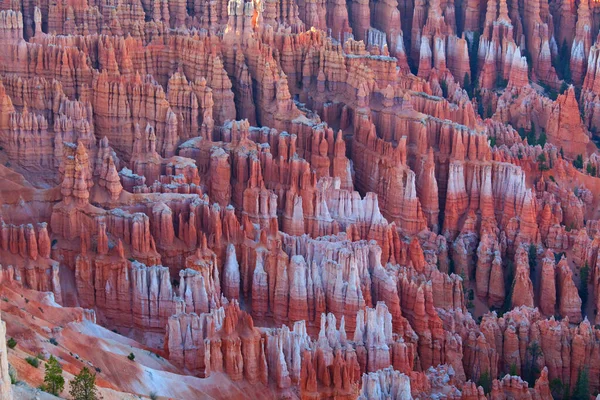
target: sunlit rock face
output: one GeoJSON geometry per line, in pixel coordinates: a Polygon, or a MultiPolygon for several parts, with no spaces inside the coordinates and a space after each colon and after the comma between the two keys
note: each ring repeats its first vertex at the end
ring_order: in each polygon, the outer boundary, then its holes
{"type": "Polygon", "coordinates": [[[93,0],[60,2],[0,1],[0,298],[0,399],[26,397],[27,388],[10,384],[13,371],[32,388],[42,384],[43,374],[22,360],[29,356],[53,354],[63,364],[68,382],[83,366],[94,367],[100,394],[108,400],[155,394],[160,398],[425,399],[550,399],[600,391],[600,334],[596,317],[600,303],[600,198],[600,157],[596,147],[600,118],[600,6],[596,1],[510,0],[144,0],[103,2],[93,0]],[[5,337],[18,341],[5,349],[5,337]]]}

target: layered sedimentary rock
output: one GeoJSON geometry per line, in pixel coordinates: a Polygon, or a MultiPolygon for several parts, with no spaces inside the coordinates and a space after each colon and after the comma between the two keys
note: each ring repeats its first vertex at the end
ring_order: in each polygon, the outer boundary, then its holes
{"type": "Polygon", "coordinates": [[[392,332],[391,316],[382,302],[374,309],[367,309],[366,314],[361,310],[358,317],[360,322],[356,329],[353,342],[347,339],[344,317],[338,326],[334,314],[322,315],[318,339],[311,339],[306,332],[304,322],[295,323],[292,331],[286,325],[279,329],[257,330],[250,315],[240,310],[237,303],[233,302],[208,314],[178,314],[170,317],[165,345],[172,360],[193,373],[207,376],[216,372],[225,372],[234,380],[246,379],[252,382],[267,382],[270,378],[282,389],[290,388],[293,382],[299,382],[303,396],[311,397],[323,392],[334,391],[351,393],[362,372],[374,372],[391,365],[407,373],[413,370],[414,347],[392,332]]]}
{"type": "Polygon", "coordinates": [[[3,255],[3,262],[7,266],[13,267],[10,263],[14,263],[14,275],[13,279],[18,280],[24,285],[35,290],[54,292],[57,302],[62,303],[62,293],[59,275],[59,263],[51,258],[51,244],[46,223],[39,223],[36,230],[32,224],[14,225],[0,221],[1,238],[0,243],[0,251],[3,255]]]}
{"type": "Polygon", "coordinates": [[[571,86],[566,92],[558,98],[548,123],[547,131],[549,140],[556,144],[558,147],[562,147],[565,154],[575,157],[579,154],[586,154],[586,148],[589,141],[589,137],[582,124],[577,101],[575,97],[574,87],[571,86]]]}
{"type": "Polygon", "coordinates": [[[405,399],[411,397],[410,384],[409,377],[400,373],[390,368],[376,372],[363,375],[362,388],[360,393],[358,399],[364,400],[384,398],[397,399],[405,399]]]}
{"type": "Polygon", "coordinates": [[[554,315],[555,311],[557,297],[556,282],[556,276],[554,254],[548,251],[544,256],[542,263],[540,290],[540,310],[544,315],[549,316],[554,315]]]}
{"type": "MultiPolygon", "coordinates": [[[[129,2],[41,2],[5,2],[0,5],[0,225],[0,282],[13,290],[51,291],[56,304],[94,309],[100,323],[165,353],[166,370],[208,383],[223,380],[280,397],[323,398],[550,398],[550,383],[559,378],[572,391],[583,366],[588,367],[590,392],[599,389],[598,333],[590,322],[600,307],[598,199],[600,162],[593,139],[599,124],[598,43],[592,43],[599,27],[597,7],[589,2],[392,0],[146,1],[129,2]]],[[[125,364],[136,380],[148,361],[125,364]]],[[[158,396],[174,397],[164,384],[158,396]]]]}
{"type": "MultiPolygon", "coordinates": [[[[590,53],[590,49],[593,43],[592,30],[592,18],[589,1],[585,0],[580,2],[577,12],[577,21],[575,33],[572,44],[571,51],[570,68],[573,82],[578,85],[583,84],[587,65],[586,61],[586,56],[590,53]]],[[[562,46],[563,40],[568,44],[567,37],[562,40],[559,39],[559,42],[562,46]]],[[[568,27],[562,27],[562,29],[568,29],[568,27]]]]}
{"type": "Polygon", "coordinates": [[[216,372],[225,372],[234,380],[246,379],[252,383],[262,381],[266,383],[267,371],[264,343],[258,330],[253,326],[253,322],[250,316],[239,309],[239,305],[234,302],[209,314],[176,314],[169,319],[167,340],[165,345],[172,360],[194,373],[200,373],[206,376],[216,372]]]}

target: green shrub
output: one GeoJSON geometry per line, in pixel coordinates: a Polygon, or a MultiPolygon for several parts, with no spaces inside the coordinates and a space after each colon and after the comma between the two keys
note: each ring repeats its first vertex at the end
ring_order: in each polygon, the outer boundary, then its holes
{"type": "Polygon", "coordinates": [[[26,360],[26,362],[35,368],[38,368],[39,366],[39,359],[35,357],[28,357],[24,360],[26,360]]]}
{"type": "Polygon", "coordinates": [[[7,345],[10,349],[14,349],[17,345],[17,341],[13,338],[12,337],[7,341],[7,345]]]}
{"type": "Polygon", "coordinates": [[[135,355],[132,353],[130,353],[127,358],[132,361],[136,360],[135,359],[135,355]]]}
{"type": "Polygon", "coordinates": [[[528,360],[525,365],[523,372],[523,379],[529,383],[530,387],[534,386],[540,372],[537,361],[539,357],[543,354],[540,346],[537,341],[534,341],[529,344],[527,348],[528,360]]]}
{"type": "Polygon", "coordinates": [[[578,376],[573,394],[571,398],[574,400],[589,400],[590,395],[589,382],[589,374],[587,368],[585,368],[579,371],[578,376]]]}
{"type": "Polygon", "coordinates": [[[537,140],[537,144],[544,148],[545,145],[547,141],[547,135],[543,129],[537,140]]]}
{"type": "Polygon", "coordinates": [[[481,374],[479,379],[477,383],[477,385],[482,387],[484,391],[485,394],[489,394],[491,390],[492,386],[492,379],[488,371],[486,371],[481,374]]]}
{"type": "Polygon", "coordinates": [[[11,384],[15,384],[18,383],[18,374],[16,370],[13,366],[9,364],[9,369],[8,371],[11,382],[11,384]]]}
{"type": "Polygon", "coordinates": [[[555,378],[550,381],[549,385],[553,398],[558,399],[563,397],[564,388],[565,388],[562,382],[559,378],[555,378]]]}
{"type": "Polygon", "coordinates": [[[548,165],[546,164],[547,160],[545,153],[541,153],[537,158],[538,163],[538,167],[540,171],[545,171],[550,169],[548,165]]]}
{"type": "Polygon", "coordinates": [[[568,83],[571,82],[572,76],[570,67],[571,53],[571,49],[565,39],[560,47],[558,57],[556,61],[556,71],[564,81],[561,86],[561,94],[568,89],[568,83]]]}
{"type": "Polygon", "coordinates": [[[444,80],[440,82],[440,86],[442,90],[443,97],[446,98],[448,97],[448,85],[446,81],[444,80]]]}
{"type": "Polygon", "coordinates": [[[530,269],[533,272],[537,264],[537,248],[534,244],[530,244],[528,254],[528,258],[530,269]]]}
{"type": "Polygon", "coordinates": [[[591,164],[589,162],[586,166],[586,171],[589,175],[594,176],[598,175],[597,174],[597,168],[591,164]]]}
{"type": "Polygon", "coordinates": [[[574,167],[578,169],[582,169],[583,167],[583,156],[580,154],[578,154],[576,158],[573,162],[574,167]]]}

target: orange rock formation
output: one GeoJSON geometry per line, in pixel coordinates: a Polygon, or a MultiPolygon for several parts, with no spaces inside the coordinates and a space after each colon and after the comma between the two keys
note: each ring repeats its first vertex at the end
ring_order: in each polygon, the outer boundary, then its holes
{"type": "Polygon", "coordinates": [[[592,1],[440,0],[175,0],[0,2],[0,253],[0,293],[6,332],[0,322],[0,397],[8,399],[26,389],[9,384],[8,364],[24,373],[27,384],[38,386],[42,377],[21,361],[44,350],[60,358],[69,381],[84,364],[97,366],[99,388],[107,400],[151,393],[167,398],[225,398],[378,399],[383,398],[550,399],[558,378],[569,398],[582,371],[587,369],[590,393],[600,390],[600,333],[595,326],[600,305],[599,157],[594,139],[600,126],[600,7],[592,1]],[[21,341],[16,350],[4,348],[4,334],[21,341]],[[118,356],[130,346],[138,357],[135,364],[118,356]],[[51,335],[61,336],[61,346],[46,346],[51,335]],[[98,349],[111,347],[104,360],[98,349]],[[143,356],[143,348],[162,356],[143,356]]]}

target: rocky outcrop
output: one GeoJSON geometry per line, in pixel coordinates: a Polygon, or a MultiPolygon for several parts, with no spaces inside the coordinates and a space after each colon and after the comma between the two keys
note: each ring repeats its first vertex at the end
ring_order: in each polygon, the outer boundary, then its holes
{"type": "Polygon", "coordinates": [[[571,270],[567,263],[565,257],[557,264],[557,276],[559,307],[560,316],[567,317],[574,323],[578,323],[582,321],[581,312],[581,301],[576,287],[573,281],[573,275],[571,270]]]}
{"type": "Polygon", "coordinates": [[[321,316],[321,326],[317,340],[311,340],[307,334],[304,322],[295,323],[293,331],[286,327],[267,330],[262,336],[254,326],[251,317],[239,309],[238,303],[234,301],[208,314],[179,314],[172,316],[169,320],[165,345],[171,360],[196,374],[207,376],[215,372],[225,372],[234,380],[246,379],[250,381],[267,383],[268,378],[273,381],[282,389],[289,388],[292,382],[299,382],[303,396],[312,396],[319,392],[333,390],[351,394],[362,370],[371,373],[384,366],[393,365],[395,369],[411,372],[415,349],[392,333],[391,316],[382,302],[374,309],[367,309],[367,319],[361,309],[358,317],[359,323],[355,332],[354,341],[346,339],[346,330],[343,317],[338,329],[335,316],[331,314],[321,316]]]}
{"type": "Polygon", "coordinates": [[[13,396],[11,384],[11,378],[9,375],[9,369],[7,348],[6,341],[6,323],[0,319],[0,394],[3,399],[12,400],[13,396]]]}
{"type": "MultiPolygon", "coordinates": [[[[484,390],[475,384],[487,375],[492,378],[490,398],[549,398],[550,383],[557,378],[572,388],[583,365],[588,366],[591,391],[598,389],[597,333],[588,320],[600,308],[596,171],[600,166],[591,137],[600,123],[596,114],[598,43],[591,44],[598,18],[590,2],[390,0],[153,1],[52,3],[6,2],[0,5],[0,187],[0,279],[5,286],[53,292],[56,303],[94,309],[101,324],[144,342],[148,349],[164,346],[166,360],[151,361],[173,374],[188,375],[200,394],[207,382],[233,381],[240,391],[255,387],[283,398],[485,398],[484,390]],[[573,86],[563,87],[569,69],[562,64],[569,52],[573,86]],[[584,288],[585,271],[589,271],[587,303],[584,288]]],[[[126,368],[134,381],[149,362],[141,359],[126,368]]]]}
{"type": "MultiPolygon", "coordinates": [[[[79,296],[86,307],[94,308],[106,318],[115,326],[162,330],[168,318],[179,309],[185,309],[186,305],[182,298],[177,298],[171,286],[170,276],[167,268],[160,266],[149,267],[137,262],[132,263],[117,254],[91,259],[84,255],[78,256],[76,263],[76,283],[79,296]]],[[[123,250],[120,243],[118,252],[123,250]]]]}
{"type": "Polygon", "coordinates": [[[512,288],[512,307],[526,306],[527,307],[534,307],[534,293],[533,286],[530,275],[530,268],[528,262],[528,255],[526,251],[523,247],[519,247],[515,256],[515,273],[512,288]]]}
{"type": "Polygon", "coordinates": [[[391,368],[387,368],[378,371],[363,375],[362,382],[362,388],[360,393],[358,399],[363,400],[386,398],[394,399],[398,400],[411,398],[411,386],[409,377],[391,368]]]}
{"type": "Polygon", "coordinates": [[[589,137],[582,123],[576,98],[573,85],[566,92],[558,98],[554,106],[553,111],[549,120],[547,130],[548,140],[553,143],[558,147],[563,148],[565,154],[574,158],[578,155],[587,153],[586,149],[589,142],[589,137]]]}
{"type": "Polygon", "coordinates": [[[218,309],[209,314],[176,314],[169,318],[165,346],[172,360],[190,371],[207,377],[216,372],[226,372],[232,380],[238,380],[245,379],[252,383],[263,381],[266,385],[267,371],[264,343],[259,332],[254,326],[250,315],[240,310],[236,301],[218,309]]]}
{"type": "Polygon", "coordinates": [[[51,244],[46,223],[39,223],[36,230],[32,224],[14,225],[0,221],[0,254],[3,254],[3,263],[10,264],[14,272],[14,279],[18,280],[27,287],[36,290],[53,292],[58,303],[62,303],[62,293],[59,275],[59,263],[51,258],[51,244]]]}
{"type": "Polygon", "coordinates": [[[542,266],[540,282],[539,306],[541,313],[549,317],[555,314],[556,303],[557,299],[555,262],[554,255],[549,251],[547,251],[542,261],[542,266]]]}

